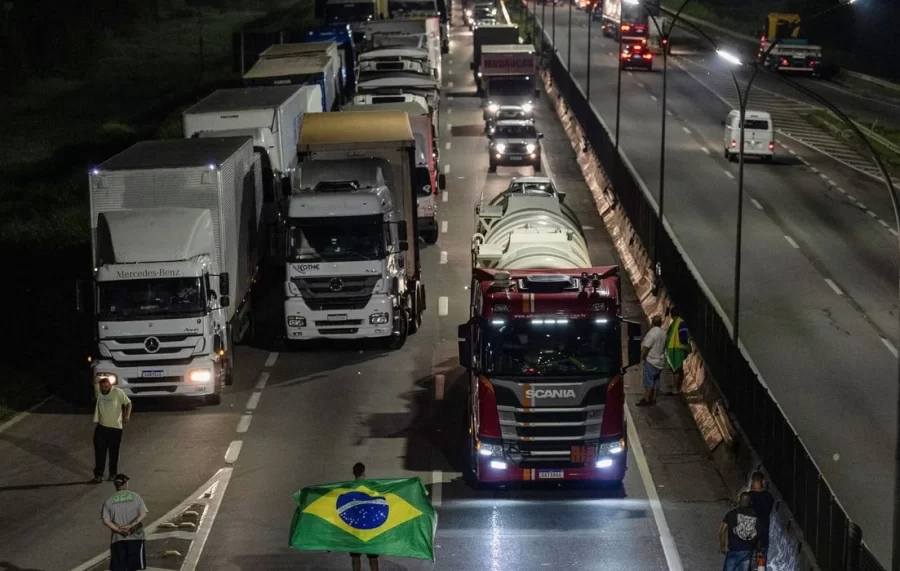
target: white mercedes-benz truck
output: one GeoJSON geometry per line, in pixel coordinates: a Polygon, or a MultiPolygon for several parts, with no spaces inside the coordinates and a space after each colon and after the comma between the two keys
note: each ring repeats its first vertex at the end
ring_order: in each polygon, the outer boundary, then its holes
{"type": "Polygon", "coordinates": [[[133,397],[187,396],[204,398],[208,404],[219,404],[223,385],[231,384],[234,344],[249,340],[253,334],[253,310],[249,294],[258,272],[258,236],[262,195],[261,165],[249,136],[148,141],[138,143],[91,170],[89,179],[93,261],[96,352],[91,358],[94,378],[107,378],[133,397]]]}
{"type": "Polygon", "coordinates": [[[291,198],[289,207],[285,304],[286,340],[380,338],[389,349],[399,349],[421,324],[426,299],[419,258],[415,189],[413,180],[415,143],[407,113],[394,111],[345,111],[338,113],[311,114],[305,119],[300,132],[298,185],[291,198]]]}

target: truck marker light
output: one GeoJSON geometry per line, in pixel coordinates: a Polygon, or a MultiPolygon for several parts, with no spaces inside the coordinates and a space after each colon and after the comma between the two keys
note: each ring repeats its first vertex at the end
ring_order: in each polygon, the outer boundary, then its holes
{"type": "Polygon", "coordinates": [[[91,174],[95,176],[98,175],[99,175],[99,169],[95,168],[91,170],[91,174]]]}
{"type": "Polygon", "coordinates": [[[606,468],[612,467],[614,463],[612,459],[604,458],[606,459],[602,459],[596,463],[596,467],[601,469],[606,468]]]}
{"type": "Polygon", "coordinates": [[[608,323],[609,320],[606,318],[599,318],[601,319],[596,319],[595,322],[597,324],[604,324],[608,323]]]}

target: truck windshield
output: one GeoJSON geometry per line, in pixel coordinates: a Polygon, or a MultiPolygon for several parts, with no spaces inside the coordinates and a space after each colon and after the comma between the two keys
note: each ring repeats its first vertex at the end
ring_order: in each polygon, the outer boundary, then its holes
{"type": "Polygon", "coordinates": [[[531,125],[501,125],[495,128],[494,137],[502,139],[510,138],[535,139],[537,136],[535,128],[531,125]]]}
{"type": "Polygon", "coordinates": [[[338,22],[364,22],[374,18],[375,7],[373,3],[359,2],[361,3],[348,3],[332,4],[330,3],[325,6],[325,17],[327,21],[338,22]]]}
{"type": "Polygon", "coordinates": [[[436,13],[438,12],[435,0],[409,0],[403,1],[389,0],[388,6],[388,10],[390,13],[397,12],[417,12],[424,11],[436,13]]]}
{"type": "Polygon", "coordinates": [[[307,219],[294,218],[290,222],[288,253],[292,262],[330,261],[356,261],[382,259],[385,255],[385,226],[380,215],[307,219]]]}
{"type": "Polygon", "coordinates": [[[531,96],[534,89],[533,80],[522,78],[491,79],[488,85],[488,96],[515,96],[520,95],[531,96]]]}
{"type": "Polygon", "coordinates": [[[599,323],[592,319],[573,319],[561,324],[534,323],[530,320],[516,320],[502,324],[487,322],[484,328],[483,363],[485,373],[503,376],[609,376],[617,373],[620,367],[621,356],[619,328],[615,322],[599,323]]]}
{"type": "Polygon", "coordinates": [[[202,315],[206,308],[206,293],[200,278],[170,278],[114,281],[97,283],[98,296],[97,305],[99,319],[112,321],[151,316],[161,318],[180,318],[193,315],[202,315]]]}

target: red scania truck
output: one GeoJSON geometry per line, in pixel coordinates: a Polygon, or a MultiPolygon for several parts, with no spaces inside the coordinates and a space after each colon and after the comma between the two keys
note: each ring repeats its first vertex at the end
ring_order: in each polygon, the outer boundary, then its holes
{"type": "Polygon", "coordinates": [[[621,316],[620,283],[617,266],[592,266],[583,232],[574,212],[562,204],[556,193],[541,195],[507,192],[486,206],[476,207],[476,233],[473,238],[473,267],[470,321],[459,326],[459,362],[469,370],[468,431],[469,476],[476,485],[532,481],[588,480],[619,485],[625,475],[627,439],[624,403],[622,323],[626,323],[628,338],[628,366],[640,361],[640,323],[624,322],[621,316]]]}

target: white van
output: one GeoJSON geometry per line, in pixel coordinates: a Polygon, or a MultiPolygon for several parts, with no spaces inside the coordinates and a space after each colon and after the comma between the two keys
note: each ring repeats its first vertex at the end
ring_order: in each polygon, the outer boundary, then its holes
{"type": "MultiPolygon", "coordinates": [[[[744,157],[752,156],[761,158],[764,162],[771,162],[775,153],[775,140],[773,123],[769,113],[757,111],[745,111],[744,132],[745,136],[744,157]]],[[[739,111],[733,109],[724,121],[725,128],[724,137],[724,157],[730,160],[737,160],[739,151],[738,144],[740,137],[740,118],[739,111]]]]}

